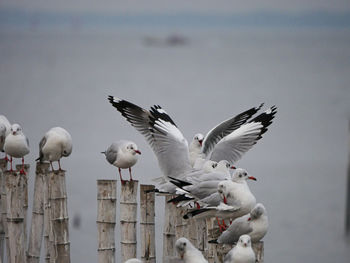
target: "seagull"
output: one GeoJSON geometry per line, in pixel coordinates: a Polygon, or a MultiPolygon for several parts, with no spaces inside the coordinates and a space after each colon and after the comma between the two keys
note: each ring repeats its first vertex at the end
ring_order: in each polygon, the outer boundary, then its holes
{"type": "Polygon", "coordinates": [[[180,256],[182,260],[183,258],[184,263],[208,263],[208,262],[204,257],[200,251],[196,248],[193,245],[189,240],[183,237],[181,237],[176,241],[175,246],[177,252],[180,256]]]}
{"type": "MultiPolygon", "coordinates": [[[[7,118],[3,115],[0,115],[0,151],[4,152],[4,145],[6,136],[10,133],[11,127],[11,125],[7,118]]],[[[6,153],[5,160],[8,161],[7,155],[6,153]]]]}
{"type": "Polygon", "coordinates": [[[18,124],[13,124],[10,130],[10,134],[6,137],[5,141],[4,146],[5,153],[9,155],[11,157],[10,159],[11,167],[10,171],[12,172],[13,171],[12,166],[12,158],[22,158],[22,169],[20,170],[20,174],[26,174],[24,170],[24,156],[28,154],[30,152],[29,145],[29,141],[27,137],[23,134],[21,126],[18,124]]]}
{"type": "Polygon", "coordinates": [[[123,263],[142,263],[142,261],[136,258],[131,258],[133,259],[129,259],[123,263]]]}
{"type": "Polygon", "coordinates": [[[238,241],[239,237],[244,234],[246,234],[250,236],[252,242],[258,242],[264,237],[267,232],[268,228],[268,219],[266,210],[262,203],[258,203],[251,211],[249,214],[245,215],[234,220],[226,231],[225,231],[219,236],[217,240],[212,240],[208,243],[229,244],[233,244],[238,241]]]}
{"type": "MultiPolygon", "coordinates": [[[[219,205],[215,206],[209,206],[198,209],[191,211],[184,215],[184,219],[195,217],[200,218],[205,217],[205,218],[214,216],[225,219],[229,218],[233,220],[246,214],[250,212],[254,207],[256,203],[256,199],[250,190],[246,181],[248,179],[256,180],[256,178],[248,175],[246,170],[239,168],[233,176],[232,180],[225,180],[220,182],[217,187],[217,191],[220,197],[220,201],[219,205]]],[[[204,201],[200,199],[199,203],[204,201]]]]}
{"type": "Polygon", "coordinates": [[[255,254],[251,246],[251,240],[249,236],[250,235],[241,235],[235,247],[231,249],[228,253],[224,258],[224,263],[255,263],[255,254]]]}
{"type": "Polygon", "coordinates": [[[54,171],[53,167],[52,162],[57,161],[59,166],[59,171],[61,171],[60,159],[64,156],[64,157],[68,157],[72,151],[72,140],[71,136],[64,128],[58,127],[54,127],[49,130],[44,136],[41,140],[39,144],[39,156],[36,161],[40,160],[40,162],[49,161],[51,166],[52,171],[54,171]]]}
{"type": "Polygon", "coordinates": [[[126,182],[122,179],[121,170],[122,169],[129,169],[130,179],[132,182],[131,167],[136,164],[138,158],[137,154],[141,154],[141,153],[138,149],[137,145],[134,142],[125,140],[119,140],[121,141],[114,142],[110,145],[106,151],[101,153],[105,154],[107,161],[111,164],[117,167],[119,172],[121,182],[123,183],[126,182]]]}
{"type": "Polygon", "coordinates": [[[273,106],[268,109],[264,112],[247,122],[245,122],[263,106],[262,103],[259,107],[253,108],[243,113],[243,117],[238,118],[238,122],[234,122],[234,119],[241,114],[232,119],[226,121],[218,125],[209,131],[202,143],[201,150],[196,161],[195,162],[194,167],[199,168],[203,160],[209,159],[215,161],[226,160],[231,163],[235,163],[250,149],[261,139],[263,134],[268,130],[268,126],[271,125],[273,119],[277,111],[277,107],[273,106]],[[229,129],[226,128],[232,121],[234,125],[229,129]]]}

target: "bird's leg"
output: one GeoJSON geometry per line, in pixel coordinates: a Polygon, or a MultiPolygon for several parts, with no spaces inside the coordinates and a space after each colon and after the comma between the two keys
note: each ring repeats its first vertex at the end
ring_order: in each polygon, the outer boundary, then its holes
{"type": "Polygon", "coordinates": [[[133,181],[131,173],[131,167],[129,167],[130,181],[133,181]]]}
{"type": "Polygon", "coordinates": [[[20,171],[20,175],[26,175],[26,173],[24,169],[24,157],[22,157],[22,167],[20,171]]]}
{"type": "Polygon", "coordinates": [[[7,163],[9,160],[9,159],[6,153],[5,154],[5,158],[4,158],[7,163]]]}
{"type": "Polygon", "coordinates": [[[200,209],[201,208],[199,203],[197,202],[195,202],[197,209],[200,209]]]}
{"type": "Polygon", "coordinates": [[[225,230],[226,230],[227,226],[224,219],[222,221],[222,225],[224,229],[225,230]]]}
{"type": "Polygon", "coordinates": [[[219,227],[220,232],[223,232],[223,227],[220,222],[218,217],[216,217],[217,223],[219,227]]]}
{"type": "Polygon", "coordinates": [[[121,170],[121,168],[118,168],[121,182],[123,184],[125,184],[126,181],[122,179],[121,170]]]}
{"type": "Polygon", "coordinates": [[[53,161],[50,161],[50,165],[52,170],[52,172],[54,172],[54,168],[52,162],[53,161]]]}
{"type": "Polygon", "coordinates": [[[10,172],[13,172],[12,162],[13,162],[12,156],[10,156],[10,172]]]}
{"type": "Polygon", "coordinates": [[[60,163],[60,158],[58,161],[59,169],[59,171],[62,171],[60,163]]]}

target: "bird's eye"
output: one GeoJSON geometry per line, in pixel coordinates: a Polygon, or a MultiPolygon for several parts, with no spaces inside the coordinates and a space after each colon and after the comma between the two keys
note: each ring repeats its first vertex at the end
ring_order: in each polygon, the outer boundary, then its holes
{"type": "Polygon", "coordinates": [[[228,169],[230,166],[230,164],[227,163],[226,166],[228,169]]]}
{"type": "Polygon", "coordinates": [[[245,176],[247,176],[247,173],[245,172],[242,174],[245,176]]]}
{"type": "Polygon", "coordinates": [[[186,243],[184,241],[183,245],[186,246],[186,243]]]}

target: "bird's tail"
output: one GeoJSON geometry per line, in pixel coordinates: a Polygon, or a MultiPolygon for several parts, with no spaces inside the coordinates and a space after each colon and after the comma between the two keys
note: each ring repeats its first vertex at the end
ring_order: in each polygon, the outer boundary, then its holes
{"type": "Polygon", "coordinates": [[[218,244],[217,239],[212,239],[214,240],[209,240],[208,243],[211,243],[218,244]]]}
{"type": "Polygon", "coordinates": [[[193,217],[197,215],[207,211],[207,209],[197,209],[195,210],[194,210],[190,212],[189,212],[183,216],[184,219],[188,219],[193,217]]]}

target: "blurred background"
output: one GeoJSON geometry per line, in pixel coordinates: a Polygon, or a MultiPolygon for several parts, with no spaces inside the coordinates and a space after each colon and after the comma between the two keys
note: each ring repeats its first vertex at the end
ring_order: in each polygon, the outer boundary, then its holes
{"type": "MultiPolygon", "coordinates": [[[[38,144],[45,132],[55,126],[62,126],[72,134],[74,144],[72,156],[62,160],[62,167],[67,170],[68,201],[70,220],[71,257],[73,262],[95,262],[97,258],[96,205],[96,179],[116,179],[117,170],[108,164],[101,153],[111,142],[121,139],[135,140],[143,154],[134,168],[134,176],[142,183],[152,183],[151,179],[161,175],[154,155],[142,136],[122,118],[106,99],[108,95],[115,95],[147,108],[155,103],[165,108],[189,141],[196,132],[205,133],[218,123],[264,101],[266,106],[278,105],[277,116],[262,140],[235,165],[245,168],[259,180],[249,184],[258,200],[267,207],[271,227],[265,239],[265,261],[270,263],[319,262],[346,262],[350,256],[349,242],[345,237],[345,208],[349,138],[350,96],[350,6],[347,0],[326,1],[322,0],[211,1],[207,0],[149,1],[76,0],[46,1],[1,0],[0,5],[0,114],[5,114],[12,123],[20,123],[31,144],[31,152],[25,160],[31,165],[30,180],[30,199],[33,194],[34,160],[38,155],[38,144]]],[[[157,238],[161,240],[163,219],[163,197],[157,200],[157,238]]],[[[161,241],[157,248],[158,263],[161,258],[161,241]]],[[[119,252],[119,232],[117,231],[117,252],[119,252]]]]}

